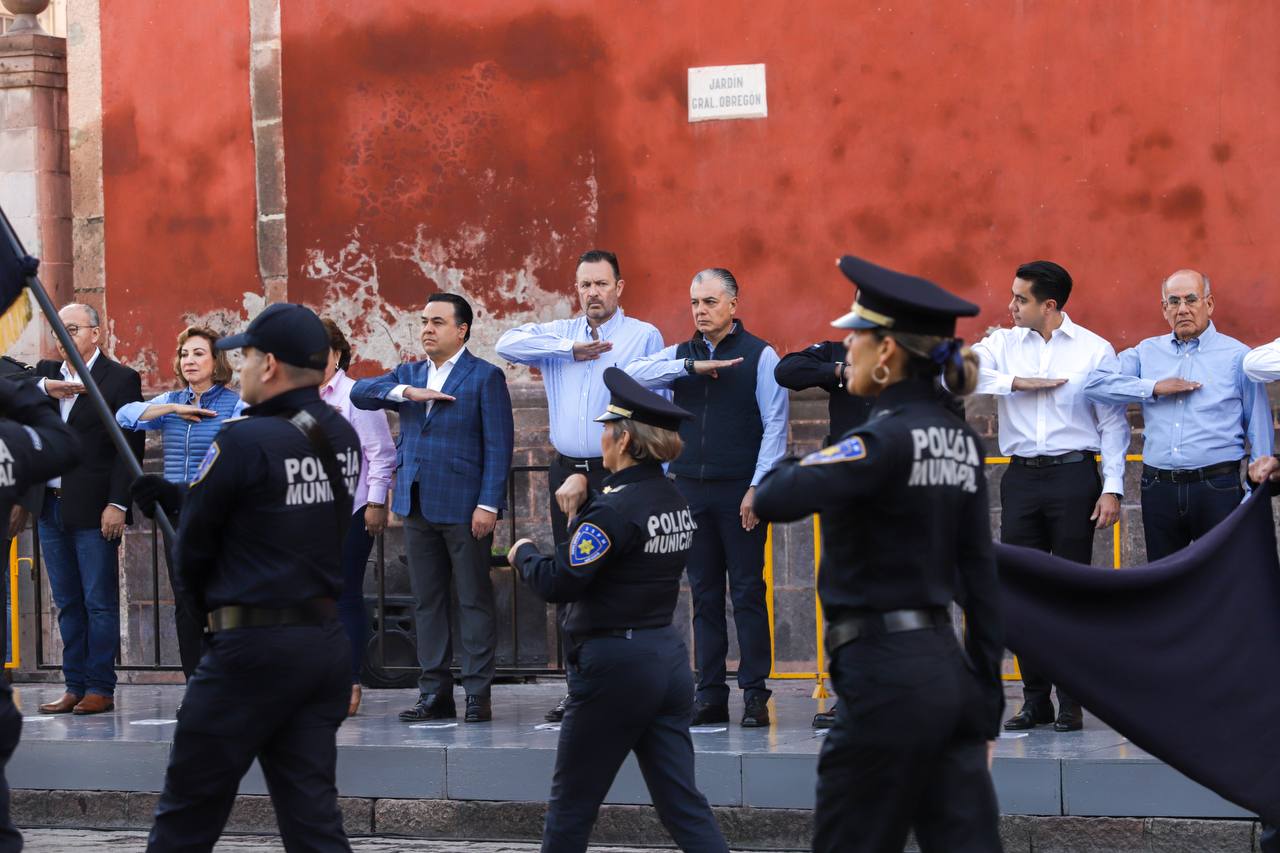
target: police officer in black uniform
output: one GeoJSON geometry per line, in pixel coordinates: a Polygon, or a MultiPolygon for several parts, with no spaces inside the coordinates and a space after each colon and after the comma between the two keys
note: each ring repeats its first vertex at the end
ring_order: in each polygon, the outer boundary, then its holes
{"type": "Polygon", "coordinates": [[[682,850],[721,853],[728,850],[707,802],[694,783],[694,751],[690,735],[694,689],[686,645],[671,624],[695,524],[686,500],[664,475],[662,463],[680,455],[679,424],[692,415],[638,384],[620,369],[608,368],[602,376],[612,396],[608,411],[596,419],[607,424],[601,439],[603,465],[611,472],[601,493],[590,495],[570,523],[570,539],[552,556],[543,556],[527,538],[513,544],[508,561],[547,602],[569,602],[565,617],[569,696],[559,740],[551,800],[543,835],[543,853],[584,852],[598,811],[627,753],[634,751],[660,819],[682,850]]]}
{"type": "MultiPolygon", "coordinates": [[[[30,486],[60,475],[78,464],[80,457],[80,442],[62,420],[55,403],[33,384],[0,377],[0,523],[7,525],[11,510],[30,486]]],[[[4,767],[18,745],[22,726],[22,714],[15,708],[8,680],[0,677],[0,853],[14,853],[22,849],[22,837],[10,819],[9,790],[3,775],[4,767]]]]}
{"type": "Polygon", "coordinates": [[[860,288],[852,311],[833,325],[854,330],[847,339],[851,393],[877,397],[867,422],[824,450],[781,464],[760,483],[755,507],[762,520],[791,521],[819,512],[824,544],[818,591],[829,623],[826,636],[832,679],[840,700],[836,720],[820,752],[814,843],[816,851],[901,851],[911,828],[924,852],[1000,851],[997,804],[989,772],[989,742],[998,737],[1003,700],[1000,672],[1002,633],[981,441],[975,432],[940,403],[932,385],[940,372],[955,393],[969,393],[977,383],[977,359],[954,337],[956,316],[976,316],[979,308],[930,283],[846,255],[838,266],[860,288]],[[947,612],[952,600],[966,609],[966,655],[958,643],[947,612]]]}
{"type": "Polygon", "coordinates": [[[209,614],[204,655],[187,685],[148,851],[210,850],[221,833],[243,775],[257,757],[266,778],[286,850],[349,851],[335,786],[336,732],[346,714],[350,691],[349,643],[337,618],[336,599],[342,585],[341,542],[361,464],[360,443],[349,423],[321,400],[318,393],[329,348],[328,335],[316,314],[301,305],[277,304],[266,308],[242,334],[219,340],[217,349],[243,348],[242,397],[250,405],[243,418],[228,420],[217,436],[188,489],[150,475],[135,482],[134,496],[145,512],[159,504],[170,514],[180,514],[175,550],[178,586],[209,614]]]}

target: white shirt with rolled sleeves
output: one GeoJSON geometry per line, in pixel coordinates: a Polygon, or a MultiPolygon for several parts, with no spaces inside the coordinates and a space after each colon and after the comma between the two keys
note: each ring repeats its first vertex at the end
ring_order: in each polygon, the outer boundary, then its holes
{"type": "Polygon", "coordinates": [[[997,396],[998,440],[1003,456],[1061,455],[1076,450],[1102,453],[1103,492],[1122,495],[1125,460],[1131,433],[1123,406],[1089,402],[1081,392],[1089,373],[1107,358],[1115,359],[1115,350],[1105,339],[1073,323],[1064,311],[1061,325],[1046,342],[1040,333],[1027,328],[997,329],[971,348],[980,360],[979,381],[975,393],[997,396]],[[1012,391],[1014,377],[1068,380],[1062,387],[1038,391],[1012,391]]]}
{"type": "MultiPolygon", "coordinates": [[[[441,366],[437,367],[432,361],[428,360],[428,374],[427,389],[440,392],[453,368],[459,360],[467,347],[463,346],[441,366]]],[[[396,386],[388,393],[387,398],[397,402],[405,402],[404,394],[409,385],[402,384],[396,386]]],[[[498,508],[485,505],[478,505],[477,508],[496,514],[498,508]]],[[[427,413],[435,405],[435,401],[429,401],[426,405],[427,413]]]]}
{"type": "Polygon", "coordinates": [[[1259,382],[1268,382],[1280,380],[1280,337],[1273,342],[1259,346],[1246,354],[1243,360],[1243,370],[1249,379],[1259,382]]]}

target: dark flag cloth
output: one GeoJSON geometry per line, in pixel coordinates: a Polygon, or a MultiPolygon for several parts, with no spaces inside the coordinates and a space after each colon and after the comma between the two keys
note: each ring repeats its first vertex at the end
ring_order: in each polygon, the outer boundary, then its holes
{"type": "Polygon", "coordinates": [[[1269,484],[1258,490],[1208,535],[1185,549],[1149,565],[1119,570],[1085,567],[1027,548],[997,545],[1008,647],[1133,743],[1203,785],[1274,824],[1280,824],[1280,693],[1275,676],[1280,665],[1280,574],[1269,484]]]}
{"type": "Polygon", "coordinates": [[[0,210],[0,353],[7,351],[16,341],[32,317],[31,305],[24,292],[29,277],[36,274],[40,262],[26,253],[2,210],[0,210]]]}

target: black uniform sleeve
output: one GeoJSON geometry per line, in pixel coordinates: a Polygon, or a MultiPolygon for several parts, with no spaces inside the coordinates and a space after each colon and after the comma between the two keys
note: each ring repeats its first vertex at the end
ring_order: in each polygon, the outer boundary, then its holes
{"type": "Polygon", "coordinates": [[[977,492],[970,496],[964,507],[960,528],[958,563],[959,580],[957,602],[965,612],[966,648],[987,700],[987,737],[996,739],[1000,732],[1000,722],[1004,707],[1004,693],[1001,676],[1004,642],[1003,622],[999,604],[998,575],[992,542],[986,478],[979,474],[977,492]]]}
{"type": "Polygon", "coordinates": [[[757,488],[754,499],[754,511],[762,520],[783,522],[794,521],[853,500],[874,495],[884,483],[890,482],[898,465],[893,445],[877,436],[854,433],[826,449],[813,453],[801,459],[789,458],[780,463],[766,475],[757,488]]]}
{"type": "Polygon", "coordinates": [[[31,383],[5,378],[0,380],[0,408],[7,417],[36,433],[34,439],[29,432],[24,436],[32,449],[19,474],[20,482],[24,488],[63,474],[80,462],[81,447],[78,439],[62,420],[55,405],[31,383]]]}
{"type": "Polygon", "coordinates": [[[780,386],[793,390],[802,390],[817,386],[833,393],[841,388],[835,373],[835,365],[842,357],[841,346],[832,342],[822,342],[797,352],[789,353],[781,358],[774,371],[775,379],[780,386]]]}
{"type": "Polygon", "coordinates": [[[568,542],[556,549],[555,555],[542,555],[529,543],[517,550],[515,562],[526,583],[548,602],[559,603],[578,600],[598,574],[618,555],[627,553],[633,546],[638,533],[635,527],[614,510],[593,497],[573,521],[568,542]]]}
{"type": "MultiPolygon", "coordinates": [[[[109,483],[108,502],[127,507],[131,505],[130,488],[134,476],[126,458],[117,456],[113,464],[109,483]]],[[[140,375],[129,368],[128,375],[123,379],[121,392],[108,402],[112,411],[118,411],[120,407],[128,403],[142,400],[140,375]]],[[[136,460],[141,463],[144,457],[146,434],[141,431],[125,431],[126,440],[136,460]]]]}
{"type": "Polygon", "coordinates": [[[180,592],[202,603],[204,582],[215,567],[225,532],[226,520],[237,502],[244,484],[266,476],[265,465],[259,464],[262,452],[257,443],[238,436],[243,428],[239,423],[222,428],[214,440],[183,501],[177,535],[176,556],[177,569],[175,576],[180,592]]]}

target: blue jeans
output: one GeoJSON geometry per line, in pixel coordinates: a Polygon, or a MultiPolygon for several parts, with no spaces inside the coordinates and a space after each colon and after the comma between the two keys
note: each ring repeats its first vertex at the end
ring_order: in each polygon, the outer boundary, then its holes
{"type": "Polygon", "coordinates": [[[1144,472],[1141,482],[1141,503],[1148,562],[1153,562],[1179,550],[1205,535],[1239,506],[1244,496],[1239,476],[1234,473],[1211,477],[1201,482],[1185,483],[1171,483],[1158,480],[1144,472]]]}
{"type": "Polygon", "coordinates": [[[64,648],[62,665],[67,692],[81,696],[88,694],[113,696],[116,683],[114,664],[120,638],[118,599],[118,541],[106,541],[98,528],[68,529],[62,526],[61,500],[49,493],[37,527],[53,600],[59,611],[58,622],[64,648]]]}

